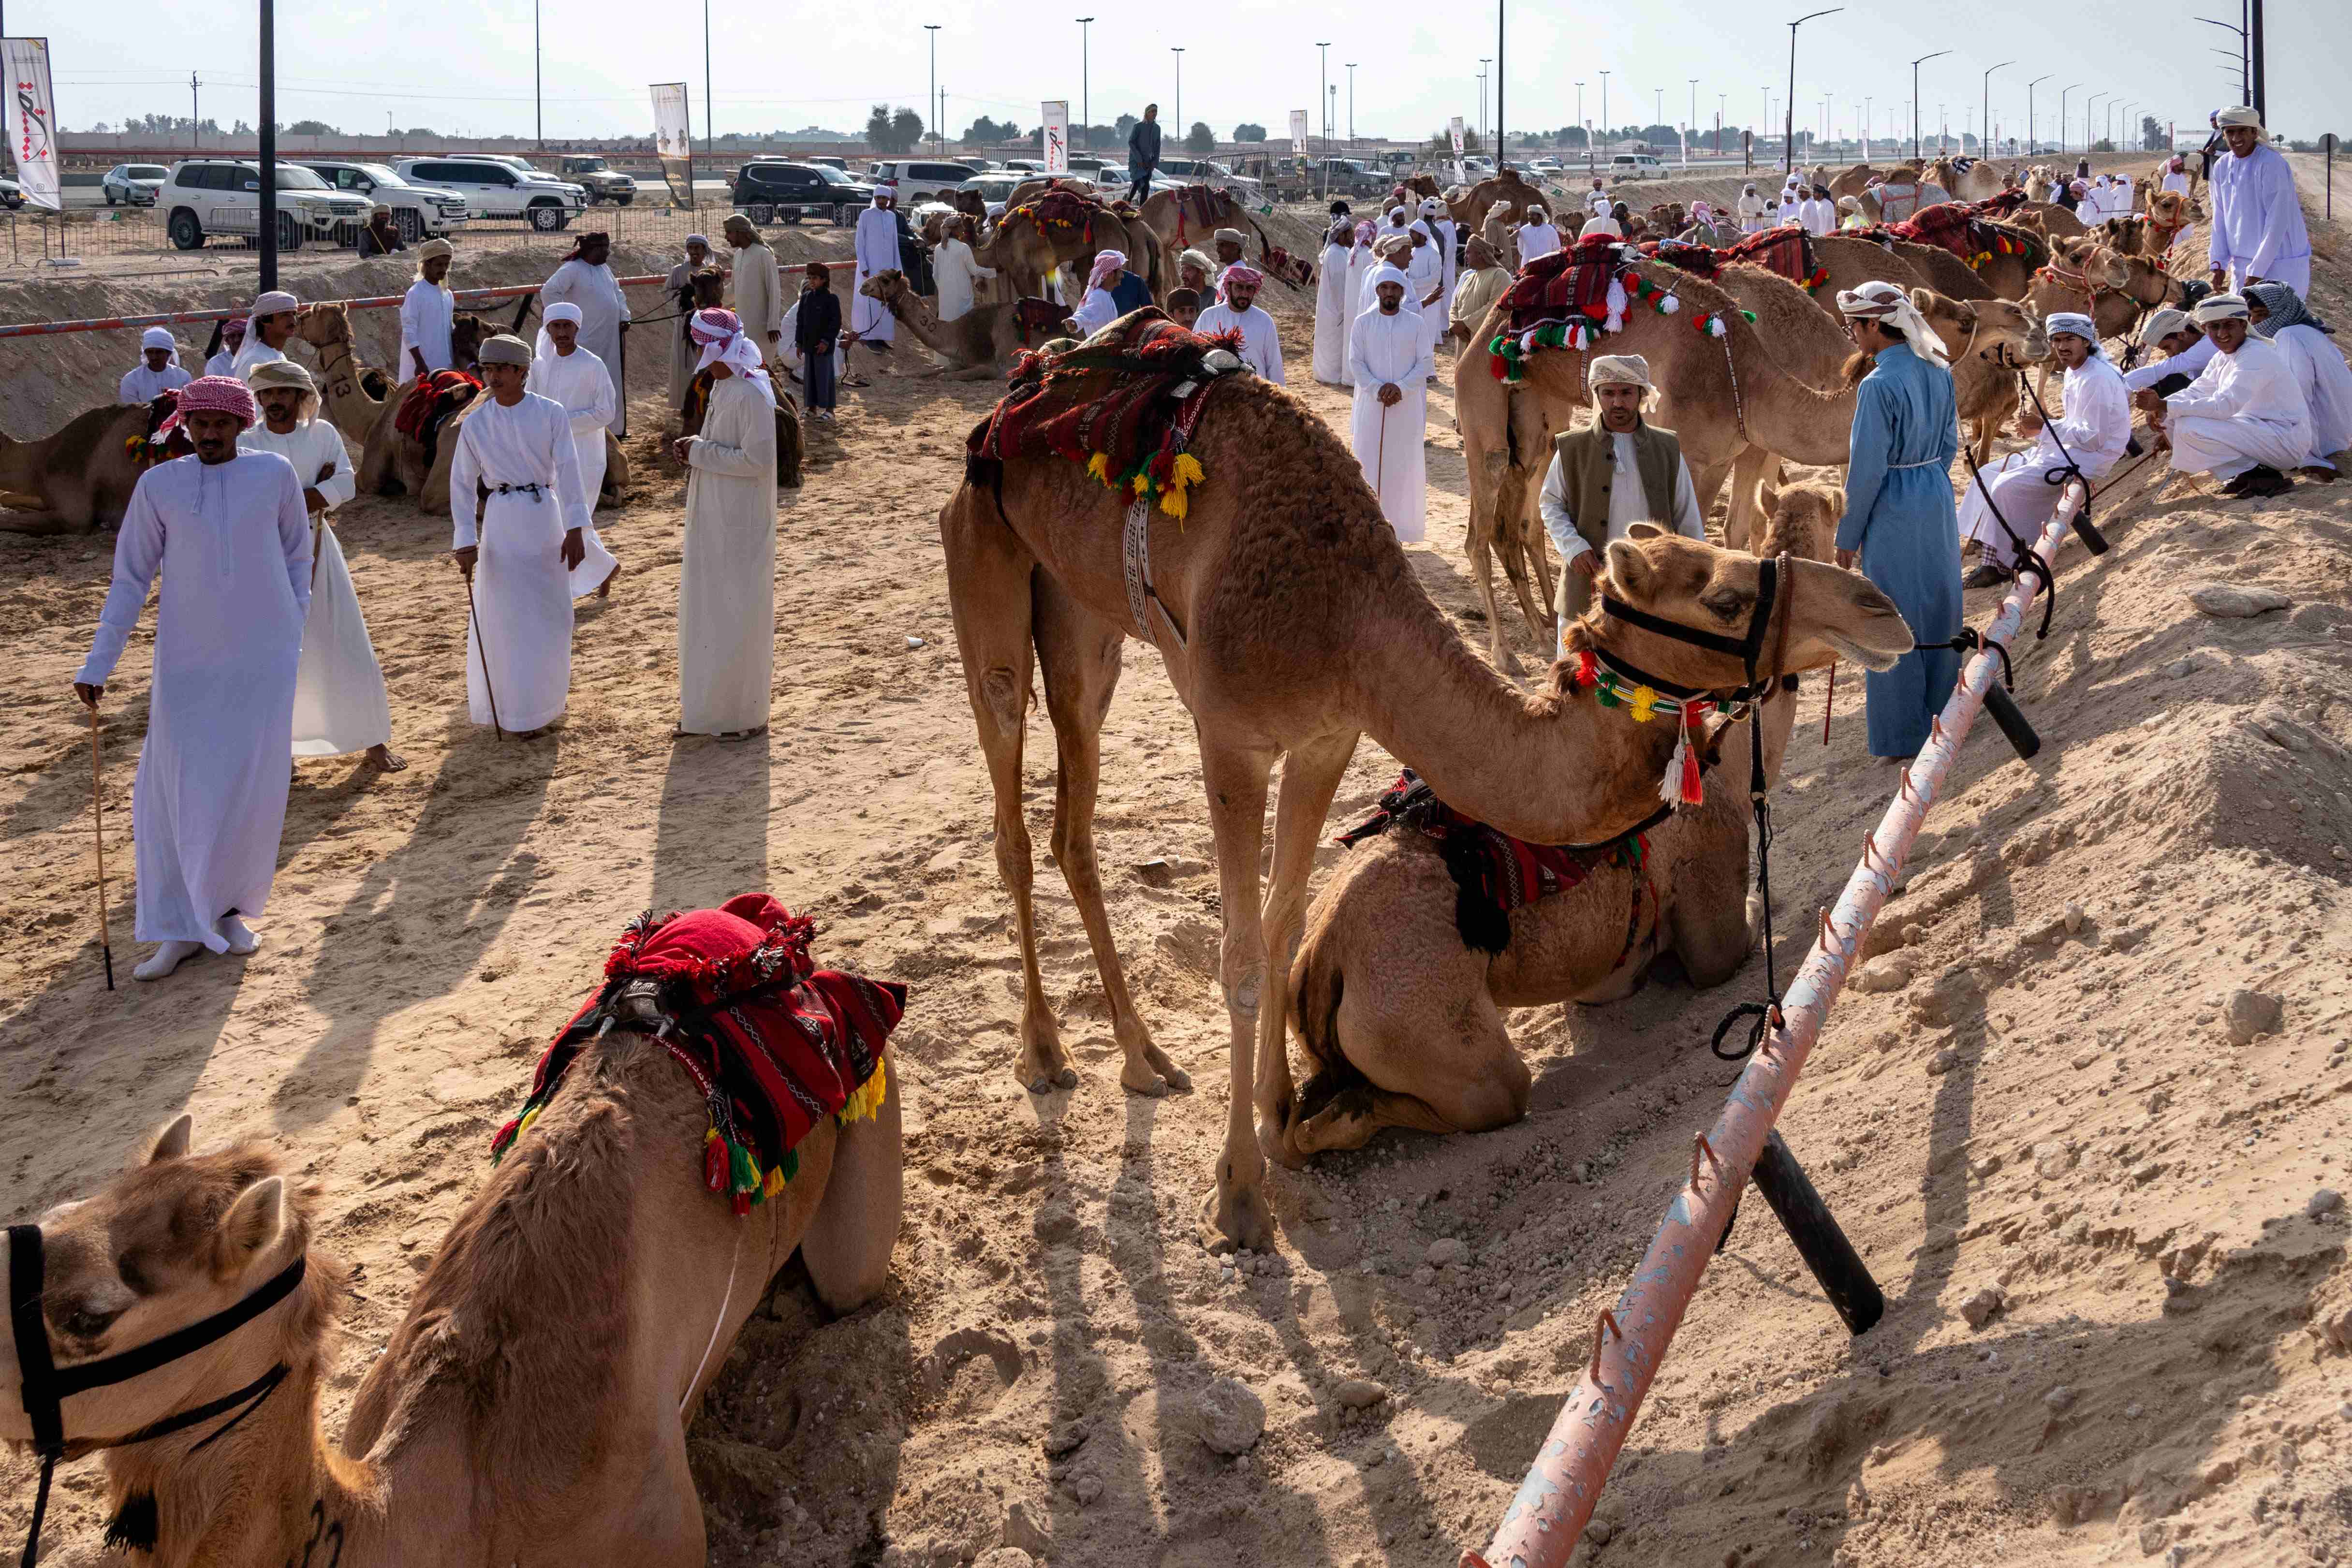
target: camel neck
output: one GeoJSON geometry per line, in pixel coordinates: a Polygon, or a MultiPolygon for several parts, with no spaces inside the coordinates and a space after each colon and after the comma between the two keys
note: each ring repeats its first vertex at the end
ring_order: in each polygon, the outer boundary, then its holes
{"type": "Polygon", "coordinates": [[[1355,704],[1364,730],[1423,778],[1450,807],[1513,836],[1534,843],[1593,843],[1622,835],[1658,806],[1657,786],[1675,739],[1671,724],[1635,725],[1622,711],[1604,710],[1588,695],[1525,694],[1479,659],[1405,570],[1385,576],[1359,636],[1355,704]]]}

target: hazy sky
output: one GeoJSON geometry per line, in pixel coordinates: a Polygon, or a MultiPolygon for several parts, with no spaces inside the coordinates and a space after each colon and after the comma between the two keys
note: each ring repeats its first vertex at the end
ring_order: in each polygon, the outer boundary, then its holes
{"type": "MultiPolygon", "coordinates": [[[[2143,5],[2058,5],[2044,0],[1965,0],[1942,6],[1857,4],[1804,25],[1797,66],[1798,124],[1818,128],[1828,92],[1832,133],[1852,134],[1866,93],[1876,136],[1911,95],[1910,58],[1949,47],[1921,68],[1922,128],[1973,126],[1984,68],[2016,58],[1992,77],[1992,116],[2004,134],[2022,134],[2032,78],[2040,131],[2049,137],[2063,87],[2078,140],[2085,98],[2110,92],[2187,130],[2236,97],[2232,35],[2191,19],[2201,12],[2236,19],[2231,0],[2151,0],[2143,5]]],[[[1164,120],[1176,116],[1176,43],[1184,45],[1181,113],[1226,135],[1244,120],[1285,135],[1289,110],[1312,109],[1318,90],[1317,39],[1327,39],[1340,134],[1348,131],[1348,61],[1356,61],[1354,123],[1363,135],[1425,136],[1455,112],[1477,120],[1479,57],[1494,53],[1494,6],[1441,5],[1470,30],[1370,19],[1402,6],[1181,7],[1097,7],[1091,32],[1091,106],[1097,123],[1159,99],[1164,120]]],[[[821,8],[717,0],[711,55],[719,131],[859,126],[875,100],[921,108],[928,95],[927,22],[939,22],[939,75],[955,131],[981,113],[1034,126],[1042,98],[1081,99],[1078,5],[1047,12],[1025,0],[866,0],[821,8]]],[[[320,119],[348,131],[429,126],[443,132],[530,134],[533,124],[530,0],[394,5],[373,0],[309,5],[278,0],[278,120],[320,119]]],[[[1575,120],[1580,78],[1586,120],[1599,121],[1606,68],[1611,123],[1649,123],[1687,120],[1696,82],[1702,124],[1727,93],[1729,124],[1757,124],[1787,79],[1789,18],[1811,7],[1760,8],[1750,0],[1686,0],[1677,7],[1560,6],[1520,4],[1509,15],[1508,125],[1548,129],[1575,120]]],[[[74,130],[142,112],[188,113],[190,69],[203,77],[202,112],[224,124],[256,118],[256,13],[253,5],[179,0],[12,0],[5,18],[14,32],[50,37],[60,122],[74,130]]],[[[701,131],[704,50],[696,9],[604,0],[542,0],[545,135],[650,134],[648,81],[688,78],[701,131]]],[[[2272,125],[2294,136],[2352,131],[2342,84],[2352,79],[2352,8],[2340,0],[2273,0],[2267,12],[2272,125]]]]}

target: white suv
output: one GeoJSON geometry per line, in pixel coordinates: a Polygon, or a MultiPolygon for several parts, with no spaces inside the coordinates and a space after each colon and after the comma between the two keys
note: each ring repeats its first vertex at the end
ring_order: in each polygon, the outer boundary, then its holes
{"type": "Polygon", "coordinates": [[[873,163],[867,180],[877,184],[887,181],[895,181],[900,204],[909,206],[916,201],[928,198],[948,199],[961,185],[974,177],[977,171],[966,164],[932,161],[882,161],[873,163]]]}
{"type": "Polygon", "coordinates": [[[394,162],[394,170],[406,183],[450,192],[463,198],[470,216],[487,219],[522,219],[538,232],[560,231],[589,205],[583,188],[488,157],[454,155],[436,158],[404,158],[394,162]]]}
{"type": "MultiPolygon", "coordinates": [[[[165,215],[168,236],[178,250],[203,248],[209,235],[225,235],[253,242],[259,235],[260,171],[257,162],[231,159],[193,159],[173,165],[168,177],[157,190],[155,206],[165,215]]],[[[306,242],[354,246],[370,207],[367,198],[336,191],[309,168],[281,162],[276,167],[278,247],[294,250],[306,242]]]]}
{"type": "Polygon", "coordinates": [[[302,164],[338,190],[366,197],[373,204],[391,208],[395,226],[404,242],[413,245],[425,237],[444,235],[466,225],[467,214],[465,199],[450,192],[407,183],[384,164],[332,160],[305,160],[302,164]]]}

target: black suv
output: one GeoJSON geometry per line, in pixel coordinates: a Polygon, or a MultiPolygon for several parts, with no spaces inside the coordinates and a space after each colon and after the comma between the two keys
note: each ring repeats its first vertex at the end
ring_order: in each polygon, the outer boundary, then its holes
{"type": "Polygon", "coordinates": [[[794,225],[804,217],[828,216],[837,226],[854,223],[858,210],[871,204],[876,187],[828,165],[763,159],[742,165],[735,178],[731,200],[756,223],[777,221],[794,225]]]}

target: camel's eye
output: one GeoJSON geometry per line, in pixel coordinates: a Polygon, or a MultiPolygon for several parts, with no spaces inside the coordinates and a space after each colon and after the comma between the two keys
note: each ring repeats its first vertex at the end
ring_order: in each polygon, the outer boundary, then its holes
{"type": "Polygon", "coordinates": [[[109,1311],[100,1310],[86,1303],[79,1303],[66,1312],[58,1326],[67,1333],[78,1339],[94,1340],[102,1335],[121,1315],[121,1310],[109,1311]]]}
{"type": "Polygon", "coordinates": [[[1728,622],[1735,619],[1749,602],[1748,596],[1736,590],[1727,588],[1715,591],[1700,597],[1701,605],[1719,619],[1728,622]]]}

